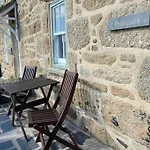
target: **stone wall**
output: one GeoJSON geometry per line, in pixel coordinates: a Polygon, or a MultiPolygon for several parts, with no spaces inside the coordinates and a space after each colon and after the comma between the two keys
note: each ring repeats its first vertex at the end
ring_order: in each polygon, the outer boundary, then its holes
{"type": "MultiPolygon", "coordinates": [[[[73,106],[70,110],[70,117],[80,127],[91,132],[100,140],[117,150],[131,149],[138,150],[148,150],[150,147],[150,102],[150,82],[149,78],[150,74],[149,27],[124,30],[114,32],[108,31],[108,20],[112,18],[135,13],[143,12],[149,10],[150,2],[146,0],[66,0],[67,26],[67,40],[68,68],[71,70],[77,70],[79,73],[79,80],[74,98],[73,106]]],[[[51,44],[50,39],[49,16],[48,3],[38,0],[18,0],[19,21],[21,40],[21,55],[22,65],[34,65],[38,66],[38,74],[47,73],[47,76],[53,77],[61,80],[61,71],[54,72],[51,65],[51,44]],[[51,70],[49,72],[47,68],[51,70]]]]}
{"type": "Polygon", "coordinates": [[[149,131],[150,123],[150,109],[149,111],[150,103],[150,64],[149,27],[115,31],[110,31],[108,28],[108,20],[112,18],[148,11],[149,9],[150,2],[145,0],[98,0],[67,0],[67,27],[69,62],[69,68],[74,70],[75,66],[80,76],[80,82],[78,83],[78,87],[76,91],[74,103],[78,109],[72,109],[71,114],[72,119],[76,119],[78,125],[89,130],[98,138],[105,143],[117,149],[124,149],[147,150],[150,148],[150,129],[149,131]]]}
{"type": "Polygon", "coordinates": [[[21,53],[22,66],[29,65],[36,65],[38,68],[38,74],[42,74],[46,68],[51,66],[51,58],[50,39],[49,20],[48,16],[49,14],[48,7],[48,3],[42,1],[36,0],[17,0],[18,4],[19,20],[21,43],[21,49],[20,53],[21,53]]]}

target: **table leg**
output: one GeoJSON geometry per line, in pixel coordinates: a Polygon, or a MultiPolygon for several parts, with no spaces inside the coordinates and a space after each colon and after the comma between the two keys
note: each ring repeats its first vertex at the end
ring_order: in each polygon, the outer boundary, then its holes
{"type": "MultiPolygon", "coordinates": [[[[49,90],[47,94],[47,96],[45,93],[43,88],[42,87],[40,88],[43,94],[44,98],[46,98],[46,102],[49,108],[50,108],[50,106],[49,102],[48,102],[51,95],[52,89],[53,89],[53,85],[50,85],[49,90]]],[[[46,108],[46,103],[45,106],[46,108]]]]}
{"type": "Polygon", "coordinates": [[[14,126],[15,115],[15,111],[16,101],[16,94],[12,95],[13,108],[12,111],[12,125],[14,126]]]}

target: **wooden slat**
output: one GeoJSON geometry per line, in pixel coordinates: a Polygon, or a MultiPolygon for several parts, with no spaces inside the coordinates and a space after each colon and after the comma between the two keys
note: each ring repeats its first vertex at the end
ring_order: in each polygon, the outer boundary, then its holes
{"type": "Polygon", "coordinates": [[[57,122],[58,121],[58,117],[52,109],[47,109],[43,110],[36,110],[28,111],[28,117],[29,127],[33,126],[35,124],[40,124],[38,125],[43,124],[41,125],[53,124],[57,122]]]}

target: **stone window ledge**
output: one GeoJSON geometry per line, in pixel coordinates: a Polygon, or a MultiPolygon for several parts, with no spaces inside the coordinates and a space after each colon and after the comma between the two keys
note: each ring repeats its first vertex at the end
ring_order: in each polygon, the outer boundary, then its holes
{"type": "Polygon", "coordinates": [[[42,1],[49,2],[53,2],[55,0],[39,0],[42,1]]]}
{"type": "Polygon", "coordinates": [[[48,75],[49,74],[53,74],[61,76],[65,75],[64,74],[64,72],[65,70],[54,68],[50,68],[48,69],[47,70],[48,75]]]}

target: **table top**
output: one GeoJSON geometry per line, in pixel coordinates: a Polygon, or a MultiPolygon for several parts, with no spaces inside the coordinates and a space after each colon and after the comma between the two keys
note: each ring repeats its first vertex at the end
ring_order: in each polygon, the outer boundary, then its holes
{"type": "Polygon", "coordinates": [[[18,81],[13,83],[1,84],[0,87],[4,89],[7,93],[11,95],[16,93],[21,92],[28,90],[35,89],[37,88],[46,86],[51,85],[56,85],[60,82],[52,79],[51,79],[43,77],[37,77],[39,78],[35,78],[27,80],[18,81]]]}

